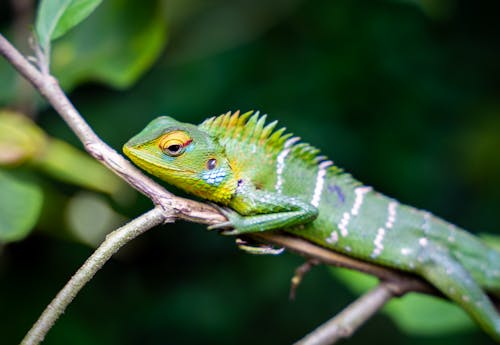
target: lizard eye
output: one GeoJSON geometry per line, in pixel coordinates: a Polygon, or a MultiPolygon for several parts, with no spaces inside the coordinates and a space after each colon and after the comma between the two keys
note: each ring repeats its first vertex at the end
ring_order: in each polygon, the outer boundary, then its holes
{"type": "Polygon", "coordinates": [[[164,135],[159,142],[159,148],[166,154],[170,156],[175,157],[179,156],[184,153],[185,149],[192,141],[192,140],[185,132],[181,131],[174,131],[164,135]]]}
{"type": "Polygon", "coordinates": [[[208,170],[210,170],[214,169],[217,165],[217,160],[214,158],[212,158],[208,160],[206,164],[208,170]]]}
{"type": "Polygon", "coordinates": [[[173,156],[177,156],[181,154],[183,150],[183,146],[180,144],[172,144],[168,146],[167,146],[165,150],[169,155],[173,156]]]}

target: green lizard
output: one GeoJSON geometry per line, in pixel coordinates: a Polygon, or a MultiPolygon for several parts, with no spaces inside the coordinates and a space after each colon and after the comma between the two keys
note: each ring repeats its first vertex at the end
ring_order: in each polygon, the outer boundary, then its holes
{"type": "Polygon", "coordinates": [[[267,117],[250,112],[241,115],[237,112],[209,118],[198,126],[179,122],[169,117],[158,117],[123,146],[124,152],[136,165],[171,184],[197,196],[220,204],[229,221],[210,227],[222,230],[224,234],[235,235],[280,229],[324,247],[367,261],[415,273],[423,277],[449,298],[458,304],[488,333],[496,340],[500,342],[500,316],[484,291],[500,293],[500,254],[471,234],[426,212],[407,206],[376,192],[370,187],[364,186],[338,168],[315,148],[305,143],[299,143],[299,138],[285,133],[285,129],[274,130],[277,122],[265,123],[267,117]]]}

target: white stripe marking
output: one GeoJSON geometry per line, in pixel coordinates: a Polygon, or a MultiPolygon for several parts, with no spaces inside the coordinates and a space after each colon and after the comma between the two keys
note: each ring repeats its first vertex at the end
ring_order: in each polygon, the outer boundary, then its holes
{"type": "Polygon", "coordinates": [[[328,243],[334,244],[338,242],[338,235],[337,231],[334,230],[331,234],[326,240],[328,243]]]}
{"type": "Polygon", "coordinates": [[[319,166],[317,175],[315,188],[313,196],[311,200],[311,204],[316,207],[320,206],[319,205],[320,200],[324,185],[324,181],[327,169],[327,167],[333,165],[333,162],[329,160],[320,163],[319,166]]]}
{"type": "Polygon", "coordinates": [[[346,212],[345,211],[338,226],[338,227],[342,236],[345,237],[348,235],[347,225],[349,224],[350,218],[350,213],[346,212]]]}
{"type": "Polygon", "coordinates": [[[283,178],[282,176],[285,166],[285,160],[291,149],[291,146],[295,143],[301,139],[298,137],[292,137],[285,142],[283,149],[277,157],[277,162],[276,171],[277,177],[275,187],[275,189],[277,193],[281,193],[282,191],[283,178]]]}
{"type": "Polygon", "coordinates": [[[387,229],[391,229],[393,226],[396,220],[397,215],[396,210],[398,203],[393,201],[391,201],[388,206],[388,217],[387,221],[385,225],[387,229]]]}
{"type": "MultiPolygon", "coordinates": [[[[371,255],[372,259],[380,255],[384,249],[383,241],[386,234],[386,230],[390,230],[393,226],[396,220],[396,208],[398,203],[394,201],[390,201],[388,205],[388,213],[387,220],[385,224],[386,229],[381,227],[379,228],[376,236],[374,242],[374,249],[371,255]]],[[[401,249],[402,255],[407,255],[403,251],[401,249]]]]}
{"type": "Polygon", "coordinates": [[[350,212],[344,212],[344,213],[338,225],[338,228],[342,237],[346,237],[348,235],[348,231],[347,227],[350,221],[351,216],[357,216],[363,202],[364,195],[373,189],[370,187],[359,187],[355,189],[356,197],[352,208],[350,212]]]}
{"type": "Polygon", "coordinates": [[[355,189],[355,195],[356,193],[355,201],[352,208],[351,213],[353,216],[357,216],[364,200],[364,195],[373,189],[370,187],[365,187],[367,186],[364,187],[359,187],[355,189]]]}
{"type": "Polygon", "coordinates": [[[375,239],[374,242],[375,248],[371,255],[372,258],[374,258],[380,255],[384,248],[383,244],[383,240],[385,235],[385,229],[383,228],[379,228],[375,239]]]}
{"type": "Polygon", "coordinates": [[[409,248],[403,247],[405,248],[401,248],[401,254],[407,256],[405,255],[409,255],[411,253],[411,249],[409,248]]]}

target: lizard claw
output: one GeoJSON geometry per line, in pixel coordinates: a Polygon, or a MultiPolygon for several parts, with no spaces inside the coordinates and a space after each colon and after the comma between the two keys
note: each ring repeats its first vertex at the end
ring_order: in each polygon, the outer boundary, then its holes
{"type": "Polygon", "coordinates": [[[236,244],[239,249],[251,254],[262,255],[278,255],[282,253],[285,249],[284,247],[277,248],[272,245],[263,243],[253,242],[255,241],[250,241],[244,238],[238,237],[236,240],[236,244]]]}
{"type": "Polygon", "coordinates": [[[232,228],[232,223],[229,221],[225,221],[227,222],[223,222],[211,225],[206,228],[209,230],[218,230],[223,229],[232,228]]]}

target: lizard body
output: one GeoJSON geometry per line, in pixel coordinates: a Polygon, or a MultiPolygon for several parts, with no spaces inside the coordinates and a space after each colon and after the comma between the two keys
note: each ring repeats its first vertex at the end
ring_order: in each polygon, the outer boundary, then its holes
{"type": "Polygon", "coordinates": [[[169,117],[159,117],[124,145],[124,151],[139,167],[188,192],[227,207],[224,212],[229,221],[212,227],[226,230],[222,233],[233,235],[281,229],[324,247],[367,261],[419,274],[467,312],[493,338],[500,342],[500,317],[484,291],[500,292],[500,254],[471,234],[427,212],[404,205],[361,184],[348,174],[343,172],[315,148],[286,133],[284,128],[275,131],[276,121],[266,124],[266,116],[250,112],[241,115],[237,111],[208,119],[198,126],[179,122],[169,117]]]}

